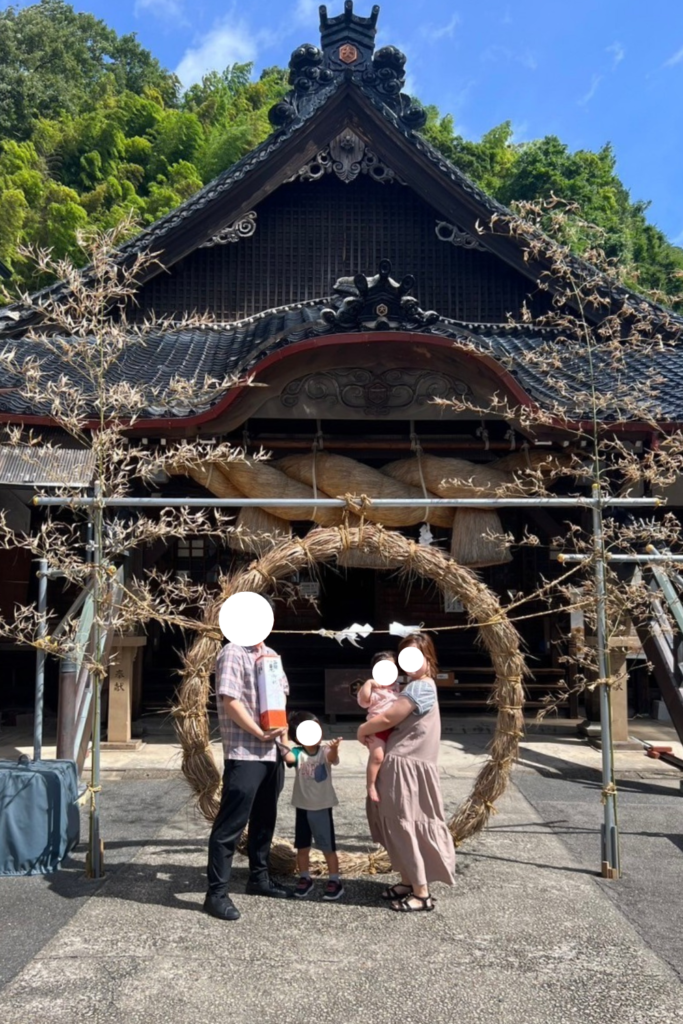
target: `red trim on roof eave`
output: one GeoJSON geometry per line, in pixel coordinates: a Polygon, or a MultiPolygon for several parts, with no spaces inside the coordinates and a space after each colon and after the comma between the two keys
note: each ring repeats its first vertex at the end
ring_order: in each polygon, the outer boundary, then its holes
{"type": "MultiPolygon", "coordinates": [[[[506,370],[490,356],[459,349],[457,342],[449,338],[405,332],[380,331],[326,336],[310,339],[287,346],[272,353],[259,361],[249,373],[256,381],[260,372],[292,356],[314,349],[362,344],[379,344],[394,343],[425,344],[435,347],[457,350],[459,355],[487,366],[521,405],[533,408],[534,402],[506,370]]],[[[134,429],[169,431],[180,426],[199,426],[218,418],[233,405],[249,386],[244,385],[232,389],[212,408],[194,416],[183,418],[140,419],[135,421],[134,429]]],[[[14,416],[10,414],[0,414],[0,422],[22,423],[54,427],[54,421],[50,417],[28,416],[14,416]]],[[[88,427],[92,429],[99,427],[99,419],[88,422],[88,427]]]]}
{"type": "MultiPolygon", "coordinates": [[[[248,372],[257,381],[259,372],[290,357],[310,350],[343,345],[398,343],[425,344],[431,346],[456,350],[459,356],[487,367],[521,406],[533,409],[538,406],[521,387],[514,377],[489,355],[460,348],[457,341],[444,337],[407,332],[380,331],[326,336],[310,339],[287,346],[272,353],[260,361],[248,372]]],[[[232,389],[212,408],[194,416],[182,418],[138,419],[132,429],[139,430],[167,432],[182,426],[200,426],[218,418],[237,400],[250,385],[244,385],[232,389]]],[[[0,413],[0,423],[23,424],[54,427],[56,422],[50,417],[0,413]]],[[[612,429],[619,429],[628,432],[642,431],[647,425],[629,422],[622,424],[611,424],[612,429]]],[[[592,427],[592,423],[564,423],[557,421],[557,429],[584,429],[592,427]]],[[[674,429],[679,425],[673,421],[659,424],[659,430],[674,429]]],[[[87,423],[88,429],[96,429],[100,424],[98,419],[87,423]]]]}

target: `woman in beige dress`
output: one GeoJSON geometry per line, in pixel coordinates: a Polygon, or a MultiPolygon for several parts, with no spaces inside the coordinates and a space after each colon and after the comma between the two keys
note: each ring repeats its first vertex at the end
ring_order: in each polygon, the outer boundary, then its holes
{"type": "Polygon", "coordinates": [[[401,882],[389,888],[382,894],[393,910],[407,912],[434,910],[429,884],[436,881],[453,884],[455,869],[455,848],[446,823],[439,776],[438,761],[441,727],[435,681],[437,669],[436,655],[432,639],[423,633],[404,638],[399,647],[399,651],[409,646],[417,647],[424,656],[424,664],[420,671],[408,673],[409,682],[388,711],[365,722],[358,730],[358,739],[362,742],[377,732],[394,728],[387,742],[385,756],[377,781],[380,802],[367,801],[367,814],[372,838],[387,850],[393,869],[401,874],[401,882]]]}

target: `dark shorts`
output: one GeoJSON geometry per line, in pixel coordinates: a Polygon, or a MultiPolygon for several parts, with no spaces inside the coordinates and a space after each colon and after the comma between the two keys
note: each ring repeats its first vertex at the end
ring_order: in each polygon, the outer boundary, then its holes
{"type": "Polygon", "coordinates": [[[336,846],[332,808],[312,811],[296,808],[295,839],[294,844],[297,850],[310,848],[314,843],[324,853],[336,852],[336,846]]]}
{"type": "Polygon", "coordinates": [[[392,728],[374,734],[377,738],[386,744],[392,732],[394,731],[392,726],[392,728]]]}

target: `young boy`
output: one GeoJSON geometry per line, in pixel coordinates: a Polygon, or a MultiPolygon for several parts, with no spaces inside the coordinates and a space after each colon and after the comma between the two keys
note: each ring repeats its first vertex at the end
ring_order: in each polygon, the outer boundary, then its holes
{"type": "Polygon", "coordinates": [[[329,879],[322,899],[326,901],[338,900],[344,892],[339,873],[339,864],[336,848],[332,808],[339,803],[332,782],[332,766],[339,763],[339,746],[341,738],[326,742],[319,740],[312,746],[305,745],[296,739],[299,726],[304,722],[321,725],[315,716],[305,711],[291,714],[289,721],[289,736],[294,737],[295,743],[281,743],[286,764],[296,769],[292,800],[292,804],[296,809],[295,844],[297,851],[297,867],[300,877],[294,891],[295,897],[306,898],[314,887],[310,872],[310,849],[313,841],[322,852],[327,863],[329,879]]]}

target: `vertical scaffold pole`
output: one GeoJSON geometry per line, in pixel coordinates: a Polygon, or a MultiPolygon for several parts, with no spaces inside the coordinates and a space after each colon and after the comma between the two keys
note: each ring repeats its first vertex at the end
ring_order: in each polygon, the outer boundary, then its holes
{"type": "MultiPolygon", "coordinates": [[[[88,876],[97,880],[104,875],[102,848],[100,833],[100,797],[101,785],[100,764],[101,756],[100,735],[101,731],[102,659],[101,623],[102,603],[102,592],[100,574],[102,559],[103,510],[101,504],[94,504],[92,511],[93,555],[92,563],[93,575],[93,691],[91,792],[89,842],[89,852],[87,870],[88,876]]],[[[95,491],[96,497],[100,497],[100,487],[96,484],[95,491]]]]}
{"type": "MultiPolygon", "coordinates": [[[[602,798],[604,809],[602,836],[601,872],[603,877],[614,880],[620,877],[619,854],[619,843],[614,776],[610,685],[604,681],[599,687],[602,764],[602,798]]],[[[597,656],[599,678],[606,681],[609,677],[609,656],[607,644],[605,557],[602,511],[602,504],[597,500],[592,509],[593,527],[593,545],[595,560],[597,656]]],[[[599,485],[593,485],[593,494],[596,499],[601,498],[599,485]]]]}
{"type": "MultiPolygon", "coordinates": [[[[38,647],[36,654],[35,698],[34,719],[34,761],[40,760],[42,753],[44,706],[45,665],[46,655],[44,648],[38,647]]],[[[47,603],[48,564],[46,559],[39,559],[38,564],[38,613],[39,617],[37,631],[38,639],[44,640],[47,634],[46,610],[47,603]]]]}

